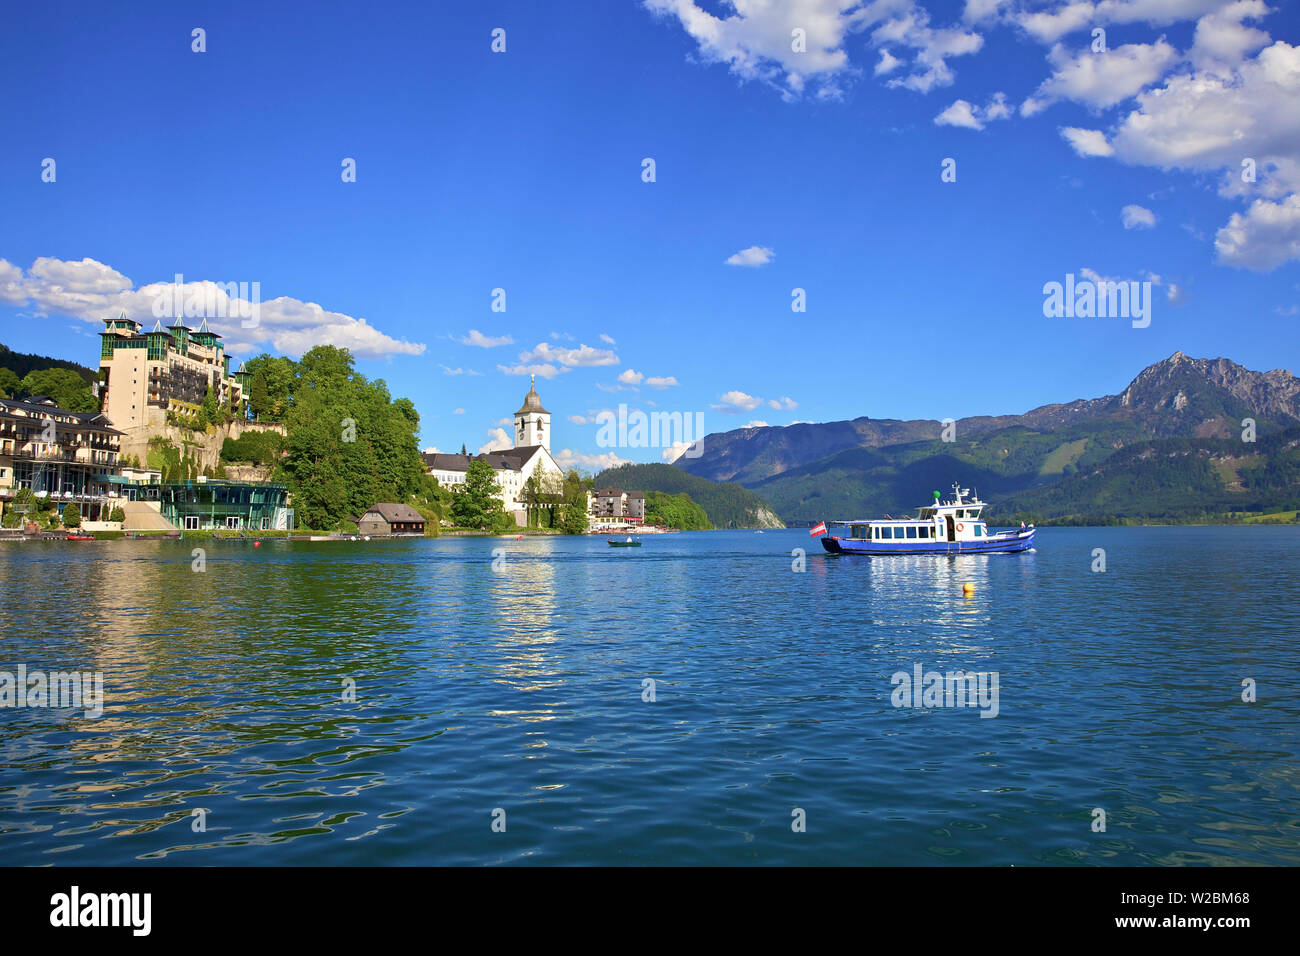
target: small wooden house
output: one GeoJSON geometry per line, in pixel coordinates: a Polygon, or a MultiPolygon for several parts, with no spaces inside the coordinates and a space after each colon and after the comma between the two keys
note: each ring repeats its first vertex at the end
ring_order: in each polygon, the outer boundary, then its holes
{"type": "Polygon", "coordinates": [[[379,503],[374,505],[363,514],[358,522],[358,532],[365,535],[424,535],[427,521],[417,511],[408,505],[391,503],[379,503]]]}

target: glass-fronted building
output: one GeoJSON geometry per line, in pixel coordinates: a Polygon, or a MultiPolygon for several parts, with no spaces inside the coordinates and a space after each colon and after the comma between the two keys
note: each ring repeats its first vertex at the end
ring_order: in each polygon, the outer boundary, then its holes
{"type": "Polygon", "coordinates": [[[213,479],[195,479],[182,482],[169,482],[136,487],[134,498],[147,500],[156,494],[162,517],[179,530],[291,530],[295,527],[293,510],[287,506],[288,493],[286,484],[267,482],[236,482],[213,479]]]}

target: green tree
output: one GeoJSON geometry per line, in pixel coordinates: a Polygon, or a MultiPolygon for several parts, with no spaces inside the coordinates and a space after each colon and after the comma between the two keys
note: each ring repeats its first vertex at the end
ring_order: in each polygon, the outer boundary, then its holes
{"type": "Polygon", "coordinates": [[[574,503],[567,503],[560,507],[559,527],[562,532],[569,535],[585,534],[588,529],[588,514],[586,508],[574,503]]]}
{"type": "Polygon", "coordinates": [[[62,520],[65,527],[71,529],[79,528],[82,520],[79,506],[74,502],[66,505],[63,510],[62,520]]]}
{"type": "Polygon", "coordinates": [[[250,408],[257,418],[269,417],[272,413],[271,405],[265,370],[259,367],[253,377],[250,389],[250,408]]]}
{"type": "Polygon", "coordinates": [[[480,528],[492,531],[503,530],[509,520],[499,496],[501,490],[493,470],[486,461],[472,461],[467,468],[465,482],[457,488],[453,495],[451,510],[452,517],[457,526],[465,528],[480,528]]]}
{"type": "Polygon", "coordinates": [[[260,372],[266,391],[264,407],[254,407],[253,411],[260,416],[265,416],[277,421],[283,421],[292,402],[293,392],[298,380],[297,365],[291,359],[261,354],[245,362],[244,370],[252,375],[254,389],[260,372]]]}
{"type": "Polygon", "coordinates": [[[49,397],[61,408],[75,412],[91,412],[98,411],[98,402],[85,381],[75,372],[69,369],[52,368],[29,372],[20,382],[17,390],[31,396],[45,395],[49,397]]]}
{"type": "Polygon", "coordinates": [[[210,382],[201,405],[201,422],[204,426],[220,424],[220,410],[218,400],[210,382]]]}
{"type": "Polygon", "coordinates": [[[116,506],[111,510],[108,521],[121,523],[125,521],[125,514],[124,509],[120,506],[116,506]]]}
{"type": "Polygon", "coordinates": [[[15,372],[8,368],[0,368],[0,397],[12,397],[19,390],[21,383],[21,379],[15,372]]]}
{"type": "Polygon", "coordinates": [[[558,526],[564,534],[584,534],[588,527],[588,513],[587,494],[589,482],[581,477],[576,470],[570,469],[559,486],[560,504],[558,510],[558,526]]]}

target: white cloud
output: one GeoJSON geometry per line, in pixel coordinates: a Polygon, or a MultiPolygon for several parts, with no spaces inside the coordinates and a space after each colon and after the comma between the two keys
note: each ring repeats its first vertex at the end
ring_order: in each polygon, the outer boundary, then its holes
{"type": "Polygon", "coordinates": [[[157,321],[153,306],[164,297],[183,302],[202,301],[210,327],[221,336],[228,351],[239,354],[270,346],[284,354],[296,356],[319,344],[349,348],[357,357],[372,358],[423,354],[426,345],[396,339],[372,327],[366,319],[327,310],[314,303],[283,296],[253,304],[252,281],[247,279],[249,299],[232,297],[227,283],[208,280],[185,281],[178,290],[173,279],[133,288],[132,281],[107,265],[88,258],[73,262],[46,257],[38,258],[24,276],[6,261],[0,271],[0,295],[8,305],[33,305],[43,314],[65,315],[96,324],[122,313],[149,327],[157,321]],[[251,319],[256,304],[256,324],[246,329],[242,324],[251,319]]]}
{"type": "Polygon", "coordinates": [[[423,449],[422,452],[425,454],[437,454],[441,451],[435,446],[430,446],[423,449]]]}
{"type": "Polygon", "coordinates": [[[1197,22],[1193,45],[1188,57],[1198,70],[1216,74],[1228,74],[1241,62],[1245,55],[1266,45],[1270,38],[1267,32],[1243,25],[1242,20],[1260,18],[1270,12],[1263,0],[1238,0],[1221,9],[1207,14],[1197,22]]]}
{"type": "Polygon", "coordinates": [[[965,23],[977,23],[996,18],[1000,13],[1002,7],[1008,5],[1012,0],[966,0],[962,18],[965,23]]]}
{"type": "Polygon", "coordinates": [[[459,367],[453,369],[445,365],[441,364],[439,366],[445,375],[452,376],[466,375],[473,376],[481,376],[483,373],[470,369],[466,369],[459,367]]]}
{"type": "Polygon", "coordinates": [[[763,403],[763,399],[749,395],[739,390],[732,390],[720,396],[720,404],[712,405],[713,410],[731,414],[741,411],[752,411],[763,403]]]}
{"type": "MultiPolygon", "coordinates": [[[[947,59],[976,52],[982,45],[982,36],[959,26],[931,28],[929,13],[914,0],[728,0],[731,16],[716,16],[701,7],[702,0],[642,0],[647,9],[677,20],[698,45],[701,60],[725,64],[743,80],[759,80],[780,89],[785,100],[795,100],[810,90],[823,99],[841,95],[840,83],[862,72],[848,61],[847,37],[871,29],[870,44],[882,51],[874,70],[877,77],[894,73],[904,62],[889,50],[907,49],[914,51],[908,75],[889,80],[889,85],[924,92],[954,81],[947,59]],[[802,28],[806,35],[806,52],[794,51],[791,31],[802,28]]],[[[999,4],[977,0],[974,11],[983,18],[999,4]]]]}
{"type": "Polygon", "coordinates": [[[772,399],[767,401],[768,406],[775,410],[784,410],[791,411],[798,407],[798,403],[788,396],[780,399],[772,399]]]}
{"type": "Polygon", "coordinates": [[[513,366],[497,365],[498,370],[509,375],[534,375],[549,379],[569,370],[559,368],[549,364],[522,364],[513,366]]]}
{"type": "Polygon", "coordinates": [[[768,422],[756,419],[748,422],[743,427],[747,428],[770,427],[768,422]]]}
{"type": "Polygon", "coordinates": [[[639,385],[644,379],[644,374],[629,368],[620,373],[618,377],[619,382],[626,385],[639,385]]]}
{"type": "Polygon", "coordinates": [[[1300,194],[1292,194],[1280,203],[1258,198],[1244,214],[1235,212],[1217,234],[1215,244],[1219,261],[1228,265],[1260,272],[1268,272],[1293,259],[1300,260],[1300,194]]]}
{"type": "Polygon", "coordinates": [[[937,125],[946,125],[977,130],[984,130],[986,122],[1008,118],[1011,112],[1006,103],[1005,94],[1000,92],[994,94],[989,104],[983,108],[978,107],[963,99],[957,100],[934,118],[933,122],[937,125]]]}
{"type": "Polygon", "coordinates": [[[695,442],[677,441],[664,448],[661,454],[661,458],[665,461],[671,463],[675,461],[689,449],[703,440],[702,438],[695,442]]]}
{"type": "MultiPolygon", "coordinates": [[[[1294,107],[1300,95],[1300,48],[1279,41],[1261,51],[1257,57],[1243,62],[1230,77],[1199,72],[1173,76],[1163,88],[1151,90],[1138,96],[1138,107],[1125,117],[1111,138],[1117,159],[1130,164],[1203,171],[1226,169],[1240,173],[1242,160],[1250,156],[1263,171],[1271,160],[1280,160],[1277,166],[1287,176],[1297,168],[1291,162],[1300,143],[1300,111],[1294,107]]],[[[1300,182],[1287,182],[1286,189],[1300,189],[1300,182]]]]}
{"type": "Polygon", "coordinates": [[[463,344],[476,347],[489,348],[512,344],[515,340],[509,335],[495,337],[487,336],[477,330],[471,329],[468,334],[458,340],[463,344]]]}
{"type": "Polygon", "coordinates": [[[1192,56],[1211,69],[1193,69],[1173,75],[1163,85],[1138,94],[1135,108],[1122,118],[1108,139],[1100,130],[1062,130],[1080,155],[1112,155],[1125,164],[1220,174],[1220,195],[1254,201],[1244,212],[1235,213],[1215,237],[1219,263],[1259,271],[1269,271],[1300,256],[1295,240],[1295,212],[1300,192],[1300,121],[1300,48],[1279,40],[1234,65],[1230,59],[1256,47],[1261,38],[1252,32],[1233,31],[1243,18],[1260,15],[1262,8],[1248,0],[1236,0],[1200,30],[1200,52],[1192,56]],[[1243,177],[1244,167],[1256,171],[1256,182],[1243,177]]]}
{"type": "Polygon", "coordinates": [[[725,264],[734,266],[757,267],[770,263],[774,257],[774,251],[768,247],[752,246],[732,255],[725,260],[725,264]]]}
{"type": "Polygon", "coordinates": [[[555,455],[556,462],[564,469],[579,468],[598,472],[605,469],[632,463],[629,459],[622,458],[613,452],[594,454],[582,453],[566,448],[555,455]]]}
{"type": "Polygon", "coordinates": [[[650,387],[658,389],[662,389],[676,386],[679,384],[674,376],[667,376],[663,377],[650,377],[645,380],[645,384],[650,387]]]}
{"type": "Polygon", "coordinates": [[[945,125],[980,130],[984,129],[984,124],[975,117],[973,105],[964,99],[958,99],[934,118],[933,122],[937,125],[945,125]]]}
{"type": "Polygon", "coordinates": [[[850,69],[844,43],[847,35],[861,26],[863,11],[859,0],[787,0],[778,4],[767,0],[730,0],[730,16],[716,16],[690,0],[642,0],[647,9],[664,17],[675,18],[698,45],[699,56],[706,63],[725,63],[733,73],[747,81],[759,80],[778,88],[786,99],[798,99],[811,84],[821,97],[838,95],[835,76],[850,69]],[[805,51],[794,51],[791,32],[798,28],[805,32],[805,51]]]}
{"type": "Polygon", "coordinates": [[[520,353],[520,361],[526,363],[534,362],[551,363],[568,367],[593,367],[619,364],[619,357],[612,350],[598,349],[582,344],[577,349],[556,347],[542,341],[530,351],[520,353]]]}
{"type": "Polygon", "coordinates": [[[1153,44],[1129,44],[1097,54],[1088,48],[1072,56],[1061,44],[1053,47],[1047,58],[1054,68],[1054,72],[1021,107],[1021,115],[1032,116],[1058,100],[1069,100],[1097,110],[1118,104],[1161,78],[1165,72],[1178,58],[1178,52],[1162,38],[1153,44]]]}
{"type": "Polygon", "coordinates": [[[1033,37],[1044,43],[1054,42],[1064,35],[1092,24],[1095,20],[1093,4],[1089,2],[1066,3],[1056,9],[1021,13],[1015,18],[1017,23],[1033,37]]]}
{"type": "Polygon", "coordinates": [[[1121,211],[1121,215],[1123,226],[1126,230],[1135,229],[1153,228],[1157,222],[1156,217],[1152,211],[1136,204],[1130,204],[1123,207],[1121,211]]]}
{"type": "Polygon", "coordinates": [[[1042,43],[1054,43],[1062,36],[1081,29],[1107,25],[1145,22],[1156,27],[1200,16],[1224,6],[1229,0],[1101,0],[1095,3],[1084,0],[1072,0],[1047,9],[1021,12],[1011,18],[1027,32],[1042,43]]]}
{"type": "Polygon", "coordinates": [[[1114,155],[1114,149],[1107,141],[1105,134],[1101,131],[1072,127],[1062,127],[1060,131],[1062,136],[1066,139],[1078,155],[1085,157],[1105,157],[1114,155]]]}
{"type": "Polygon", "coordinates": [[[910,89],[924,94],[935,88],[953,84],[954,76],[947,62],[948,58],[976,53],[983,46],[983,39],[980,34],[968,31],[961,27],[931,28],[928,12],[915,4],[910,3],[877,4],[866,9],[880,12],[892,6],[892,15],[873,31],[871,39],[876,46],[890,45],[911,47],[917,51],[912,62],[913,71],[910,75],[893,79],[888,82],[888,86],[910,89]]]}
{"type": "Polygon", "coordinates": [[[513,443],[511,437],[500,427],[489,430],[489,440],[480,447],[478,453],[483,454],[492,451],[508,449],[513,447],[513,443]]]}
{"type": "Polygon", "coordinates": [[[11,305],[24,305],[28,300],[28,296],[23,287],[23,269],[0,258],[0,304],[11,305]]]}
{"type": "Polygon", "coordinates": [[[600,333],[599,338],[604,343],[611,345],[615,345],[616,343],[615,339],[608,335],[604,333],[600,333]]]}
{"type": "Polygon", "coordinates": [[[874,75],[879,76],[885,75],[891,72],[900,66],[904,61],[891,55],[888,49],[882,48],[880,52],[880,58],[874,69],[874,75]]]}
{"type": "Polygon", "coordinates": [[[453,415],[465,415],[465,409],[459,407],[454,410],[453,415]]]}

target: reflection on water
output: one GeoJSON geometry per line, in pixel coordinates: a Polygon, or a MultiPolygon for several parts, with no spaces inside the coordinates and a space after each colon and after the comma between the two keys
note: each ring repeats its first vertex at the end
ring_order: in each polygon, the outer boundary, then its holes
{"type": "Polygon", "coordinates": [[[641,549],[609,549],[603,539],[472,539],[367,543],[205,542],[207,572],[193,573],[187,542],[0,545],[0,666],[103,671],[106,713],[97,721],[58,711],[0,709],[0,851],[7,862],[93,864],[145,861],[214,864],[543,862],[1137,864],[1300,863],[1296,618],[1288,595],[1300,587],[1300,545],[1292,528],[1043,529],[1037,554],[948,557],[827,557],[803,532],[686,534],[647,539],[641,549]],[[1001,673],[1000,713],[891,707],[891,674],[914,667],[1001,673]],[[810,829],[796,838],[788,830],[791,807],[808,809],[810,829]],[[508,809],[508,834],[490,833],[492,808],[508,809]],[[1107,548],[1108,572],[1091,573],[1091,548],[1107,548]],[[1092,808],[1107,809],[1108,832],[1091,833],[1092,808]],[[1261,688],[1256,704],[1238,699],[1246,676],[1261,688]],[[803,573],[792,570],[793,548],[808,549],[803,573]]]}

